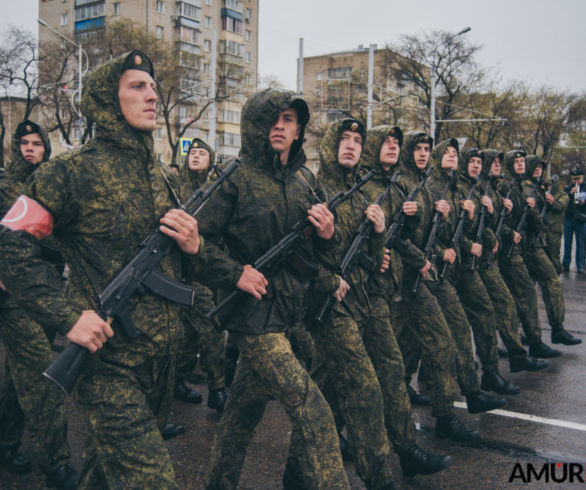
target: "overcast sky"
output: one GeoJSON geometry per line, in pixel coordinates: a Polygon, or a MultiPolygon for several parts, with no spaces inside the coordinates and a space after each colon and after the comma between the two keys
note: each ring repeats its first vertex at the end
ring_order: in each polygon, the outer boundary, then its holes
{"type": "MultiPolygon", "coordinates": [[[[482,66],[494,68],[502,80],[522,80],[534,87],[547,85],[563,91],[586,92],[586,0],[415,0],[260,0],[260,59],[259,68],[261,76],[272,75],[279,79],[289,88],[296,89],[296,63],[299,37],[304,37],[304,55],[308,56],[353,49],[360,45],[395,43],[401,34],[421,34],[426,31],[441,30],[457,32],[468,25],[473,29],[465,35],[471,43],[482,45],[478,58],[482,66]]],[[[1,8],[0,31],[4,31],[8,23],[20,25],[36,33],[37,27],[38,0],[0,0],[1,8]]]]}

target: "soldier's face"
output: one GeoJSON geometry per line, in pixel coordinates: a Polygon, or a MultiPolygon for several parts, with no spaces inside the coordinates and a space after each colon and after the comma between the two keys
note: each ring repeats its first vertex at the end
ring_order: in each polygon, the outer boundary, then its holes
{"type": "Polygon", "coordinates": [[[389,168],[397,163],[399,157],[400,151],[399,140],[391,136],[387,136],[381,148],[379,158],[380,162],[385,168],[389,168]]]}
{"type": "Polygon", "coordinates": [[[458,165],[458,154],[457,150],[453,147],[449,146],[446,151],[442,157],[441,164],[441,168],[448,170],[453,170],[457,169],[458,165]]]}
{"type": "Polygon", "coordinates": [[[543,172],[543,169],[541,165],[539,165],[534,169],[533,174],[533,178],[537,178],[536,179],[541,177],[543,172]]]}
{"type": "Polygon", "coordinates": [[[515,173],[520,175],[525,173],[525,158],[523,157],[518,157],[520,158],[515,158],[514,161],[513,168],[515,173]]]}
{"type": "Polygon", "coordinates": [[[37,133],[21,136],[19,144],[21,153],[24,159],[33,164],[36,165],[42,162],[45,151],[44,143],[41,136],[37,133]]]}
{"type": "Polygon", "coordinates": [[[345,130],[341,135],[338,147],[338,163],[345,168],[351,168],[357,165],[360,158],[362,149],[362,137],[360,133],[348,130],[345,130]]]}
{"type": "Polygon", "coordinates": [[[302,126],[298,122],[298,118],[297,111],[292,108],[288,108],[280,113],[276,122],[271,127],[269,133],[269,142],[273,150],[279,153],[281,153],[289,150],[294,141],[298,140],[302,126]]]}
{"type": "Polygon", "coordinates": [[[497,156],[491,164],[491,169],[490,167],[491,175],[494,176],[500,175],[501,169],[501,164],[500,160],[497,156]]]}
{"type": "Polygon", "coordinates": [[[482,168],[482,159],[478,157],[471,157],[469,161],[468,162],[468,175],[471,177],[475,178],[479,176],[482,168]]]}
{"type": "Polygon", "coordinates": [[[413,154],[414,160],[417,168],[421,170],[425,169],[429,161],[430,156],[431,152],[431,147],[429,143],[417,143],[414,149],[413,154]]]}
{"type": "Polygon", "coordinates": [[[152,77],[148,73],[141,70],[131,69],[125,70],[119,80],[118,96],[121,109],[123,115],[129,125],[134,128],[143,131],[153,131],[156,127],[156,104],[157,98],[156,89],[156,85],[152,77]]]}
{"type": "Polygon", "coordinates": [[[188,165],[190,170],[200,173],[205,171],[209,168],[210,164],[210,154],[206,149],[202,148],[193,148],[189,151],[188,160],[188,165]]]}

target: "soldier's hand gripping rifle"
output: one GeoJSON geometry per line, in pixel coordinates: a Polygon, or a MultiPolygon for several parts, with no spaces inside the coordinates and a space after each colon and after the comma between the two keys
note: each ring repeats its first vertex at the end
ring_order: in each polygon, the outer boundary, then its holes
{"type": "MultiPolygon", "coordinates": [[[[455,231],[453,236],[451,240],[451,246],[456,252],[456,261],[461,257],[460,248],[460,242],[462,238],[463,232],[463,227],[467,220],[467,216],[466,216],[468,212],[464,209],[462,209],[458,218],[455,231]]],[[[439,280],[443,281],[447,272],[449,266],[449,262],[444,262],[442,269],[439,275],[439,280]]],[[[471,200],[474,194],[477,183],[477,181],[475,181],[470,190],[465,200],[471,200]]]]}
{"type": "MultiPolygon", "coordinates": [[[[432,226],[426,243],[425,252],[426,258],[434,266],[437,260],[437,255],[434,254],[434,249],[437,242],[439,228],[442,219],[442,215],[440,211],[436,211],[432,220],[432,226]]],[[[456,174],[454,170],[450,170],[448,182],[442,191],[439,200],[444,200],[449,189],[452,185],[456,174]]],[[[411,293],[416,293],[422,276],[423,275],[419,272],[411,289],[411,293]]]]}
{"type": "MultiPolygon", "coordinates": [[[[99,295],[98,315],[109,323],[115,319],[128,338],[135,339],[139,334],[130,315],[128,301],[135,294],[143,295],[148,290],[171,301],[188,306],[193,306],[193,288],[174,281],[155,270],[160,261],[170,252],[175,240],[157,229],[142,242],[140,250],[99,295]]],[[[64,350],[42,374],[54,382],[66,393],[71,393],[78,376],[89,353],[88,349],[72,342],[64,350]]],[[[241,163],[239,159],[235,159],[225,169],[214,183],[205,189],[198,188],[180,208],[194,217],[211,196],[238,167],[241,163]]]]}
{"type": "MultiPolygon", "coordinates": [[[[540,215],[541,215],[541,219],[544,220],[546,215],[549,210],[551,206],[551,205],[547,199],[546,199],[542,208],[540,215]]],[[[558,175],[554,175],[552,179],[552,183],[549,188],[546,192],[545,191],[546,198],[548,194],[552,195],[553,193],[552,192],[554,187],[559,180],[559,176],[558,175]]]]}
{"type": "MultiPolygon", "coordinates": [[[[520,234],[523,234],[527,225],[528,214],[531,208],[530,208],[529,204],[526,203],[522,214],[518,224],[515,231],[520,234]]],[[[540,179],[538,179],[535,184],[529,197],[530,198],[534,198],[535,195],[540,184],[540,179]]],[[[516,245],[513,240],[510,245],[510,246],[507,252],[507,258],[511,258],[516,245]]]]}
{"type": "MultiPolygon", "coordinates": [[[[293,254],[301,243],[310,236],[314,229],[308,218],[304,218],[295,224],[290,232],[286,235],[253,263],[252,267],[262,273],[265,274],[275,271],[293,254]]],[[[239,290],[235,290],[226,297],[212,310],[207,314],[207,318],[213,320],[215,316],[221,314],[216,322],[216,326],[221,326],[225,321],[232,310],[241,299],[247,296],[248,293],[239,290]]],[[[349,190],[345,192],[340,191],[327,201],[326,204],[329,210],[334,214],[336,207],[347,199],[375,175],[375,171],[372,170],[361,178],[359,182],[349,190]]]]}
{"type": "MultiPolygon", "coordinates": [[[[482,243],[484,232],[486,225],[487,208],[483,204],[480,213],[479,221],[477,230],[476,235],[476,239],[477,243],[482,243]]],[[[483,196],[487,196],[490,188],[491,182],[490,177],[487,181],[485,188],[483,196]]],[[[477,258],[474,254],[472,257],[471,271],[476,269],[477,258]]]]}
{"type": "MultiPolygon", "coordinates": [[[[369,240],[374,229],[374,225],[368,218],[364,218],[358,228],[356,235],[346,253],[340,265],[340,276],[348,282],[353,271],[358,264],[362,265],[366,269],[371,272],[375,269],[376,265],[372,259],[365,254],[362,249],[364,244],[369,240]]],[[[333,295],[329,295],[324,302],[317,315],[315,321],[322,326],[327,325],[332,310],[336,300],[333,295]]],[[[395,182],[398,176],[398,172],[395,172],[384,191],[378,196],[374,203],[380,206],[385,200],[390,192],[390,188],[395,182]]]]}
{"type": "MultiPolygon", "coordinates": [[[[390,226],[386,236],[385,247],[390,249],[395,241],[400,235],[406,219],[406,215],[402,208],[392,217],[390,226]]],[[[430,166],[427,170],[421,182],[414,188],[411,191],[405,199],[405,202],[413,201],[422,189],[433,170],[433,166],[430,166]]],[[[399,173],[397,171],[393,176],[393,177],[399,173]]]]}
{"type": "MultiPolygon", "coordinates": [[[[503,226],[504,226],[504,222],[508,212],[507,208],[503,205],[500,214],[499,219],[495,233],[497,240],[500,240],[501,235],[503,226]]],[[[495,253],[490,249],[487,260],[488,266],[490,266],[495,257],[495,253]]],[[[511,185],[504,199],[509,200],[512,192],[512,185],[511,185]]]]}

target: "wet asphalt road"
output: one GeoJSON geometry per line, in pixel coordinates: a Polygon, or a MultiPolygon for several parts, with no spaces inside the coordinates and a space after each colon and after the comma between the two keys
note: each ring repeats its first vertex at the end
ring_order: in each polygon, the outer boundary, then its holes
{"type": "MultiPolygon", "coordinates": [[[[566,329],[584,341],[576,347],[557,346],[563,353],[562,357],[551,360],[549,369],[536,373],[509,373],[507,359],[500,359],[500,373],[522,389],[521,394],[508,397],[509,403],[500,411],[476,415],[468,414],[461,404],[456,403],[456,413],[470,427],[480,431],[481,440],[469,445],[438,440],[433,433],[434,421],[428,408],[414,407],[413,413],[418,426],[417,437],[419,445],[430,451],[451,455],[455,461],[452,467],[436,475],[416,477],[408,480],[401,477],[398,460],[394,457],[395,483],[399,489],[486,489],[528,487],[519,477],[509,484],[516,463],[521,463],[524,473],[529,463],[539,472],[545,463],[582,463],[581,477],[586,480],[586,392],[584,388],[586,372],[586,276],[573,270],[561,275],[566,301],[566,329]],[[526,421],[527,415],[540,418],[526,421]]],[[[206,396],[202,405],[192,405],[180,402],[174,404],[170,420],[186,426],[187,433],[167,442],[181,489],[201,489],[208,466],[208,456],[218,416],[205,406],[206,396]]],[[[239,486],[243,489],[279,489],[287,455],[290,425],[282,409],[275,402],[271,402],[250,446],[239,486]]],[[[0,489],[44,489],[44,477],[36,468],[28,475],[13,475],[0,469],[0,489]]],[[[74,406],[68,400],[69,438],[76,466],[81,468],[81,451],[87,430],[79,420],[74,406]]],[[[545,483],[543,478],[530,484],[530,488],[585,488],[585,483],[545,483]]],[[[540,316],[544,341],[549,344],[550,331],[542,304],[540,299],[540,316]]],[[[365,488],[356,475],[352,463],[345,463],[353,489],[365,488]]],[[[207,391],[199,378],[193,386],[205,395],[207,391]]],[[[27,452],[26,434],[21,450],[27,452]]]]}

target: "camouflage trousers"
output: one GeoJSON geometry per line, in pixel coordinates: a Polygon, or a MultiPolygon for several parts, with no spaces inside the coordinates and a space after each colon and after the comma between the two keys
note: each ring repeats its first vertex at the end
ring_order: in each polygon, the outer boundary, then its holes
{"type": "Polygon", "coordinates": [[[509,288],[515,302],[520,321],[529,345],[533,345],[541,341],[541,329],[539,324],[537,296],[535,284],[527,269],[522,257],[515,252],[510,259],[501,255],[499,259],[499,268],[502,276],[509,288]]]}
{"type": "Polygon", "coordinates": [[[0,399],[0,447],[19,446],[24,427],[29,433],[29,454],[45,473],[58,468],[70,460],[70,451],[67,439],[67,423],[64,406],[64,396],[57,386],[42,375],[42,371],[52,362],[51,341],[55,333],[47,334],[40,325],[33,321],[19,309],[3,309],[1,313],[0,332],[6,351],[6,375],[3,381],[0,399]]]}
{"type": "Polygon", "coordinates": [[[455,282],[457,292],[472,329],[476,352],[481,362],[484,373],[494,374],[498,372],[498,362],[495,312],[488,292],[477,270],[465,270],[459,269],[455,282]]]}
{"type": "Polygon", "coordinates": [[[557,272],[542,248],[538,248],[533,251],[523,253],[523,259],[529,272],[534,281],[538,283],[541,289],[549,324],[554,329],[563,328],[563,324],[565,319],[565,303],[561,283],[557,272]]]}
{"type": "MultiPolygon", "coordinates": [[[[449,415],[452,411],[456,387],[455,380],[455,354],[452,335],[437,300],[427,287],[426,282],[421,281],[415,293],[405,293],[402,301],[391,308],[392,324],[405,362],[407,384],[417,368],[422,355],[430,366],[429,375],[425,380],[432,403],[432,414],[437,417],[449,415]]],[[[415,274],[408,274],[406,278],[405,284],[412,285],[415,278],[415,274]]]]}
{"type": "Polygon", "coordinates": [[[178,357],[176,372],[177,379],[182,380],[192,373],[197,363],[197,353],[199,356],[202,370],[206,375],[209,390],[217,390],[225,387],[226,360],[225,351],[225,338],[223,332],[218,332],[212,322],[202,315],[190,310],[183,315],[182,321],[184,336],[178,357]]]}
{"type": "MultiPolygon", "coordinates": [[[[430,291],[437,299],[446,322],[450,329],[455,350],[455,357],[456,375],[462,394],[465,395],[475,392],[479,390],[479,383],[477,374],[474,367],[474,358],[471,327],[461,303],[456,290],[447,277],[442,282],[432,281],[424,281],[430,291]]],[[[428,357],[425,362],[429,362],[428,357]]]]}
{"type": "Polygon", "coordinates": [[[375,368],[365,345],[358,325],[352,317],[343,315],[334,310],[327,325],[314,325],[311,330],[318,356],[314,363],[312,375],[335,411],[339,411],[341,420],[345,425],[357,473],[369,488],[380,488],[392,481],[390,447],[385,428],[385,416],[383,396],[375,368]]]}
{"type": "Polygon", "coordinates": [[[127,489],[131,488],[176,489],[175,476],[167,448],[160,431],[166,421],[173,390],[173,383],[176,358],[171,356],[146,360],[143,364],[132,368],[116,364],[103,362],[97,357],[88,361],[76,385],[74,396],[89,429],[89,433],[84,452],[84,462],[78,489],[127,489]]]}
{"type": "Polygon", "coordinates": [[[563,233],[559,232],[547,232],[547,245],[545,251],[547,255],[559,276],[562,271],[562,265],[560,257],[561,255],[561,245],[563,233]]]}
{"type": "Polygon", "coordinates": [[[403,358],[390,322],[391,316],[387,299],[376,296],[371,298],[372,307],[370,320],[365,327],[362,335],[365,347],[371,359],[379,381],[383,397],[385,421],[388,437],[394,448],[395,452],[402,452],[415,445],[415,429],[411,414],[411,405],[405,382],[405,369],[403,363],[403,358]]]}
{"type": "Polygon", "coordinates": [[[247,448],[262,417],[268,400],[277,399],[291,420],[292,428],[290,450],[290,459],[294,459],[307,488],[324,489],[350,489],[349,484],[343,467],[335,425],[329,406],[318,388],[293,354],[289,343],[283,333],[272,333],[257,335],[230,333],[239,348],[239,360],[235,376],[224,412],[218,425],[211,455],[210,470],[206,484],[206,489],[235,489],[238,483],[247,448]]]}
{"type": "Polygon", "coordinates": [[[497,329],[502,340],[508,352],[509,360],[518,360],[527,358],[527,352],[523,346],[520,339],[520,331],[519,327],[520,323],[514,300],[498,268],[497,264],[493,264],[487,268],[478,270],[480,275],[492,302],[495,312],[497,329]]]}

